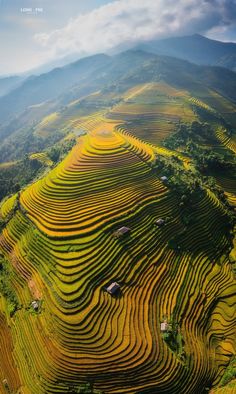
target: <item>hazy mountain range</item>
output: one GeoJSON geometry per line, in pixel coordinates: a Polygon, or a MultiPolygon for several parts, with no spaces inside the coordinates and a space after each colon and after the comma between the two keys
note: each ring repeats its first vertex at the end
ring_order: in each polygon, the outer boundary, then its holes
{"type": "Polygon", "coordinates": [[[12,77],[0,79],[0,139],[4,138],[15,132],[19,127],[31,125],[38,121],[42,116],[59,109],[73,100],[80,98],[97,90],[103,89],[120,90],[145,82],[163,80],[174,85],[178,88],[192,87],[195,91],[198,85],[207,86],[234,101],[236,100],[236,74],[230,68],[234,69],[235,65],[234,60],[236,56],[236,44],[231,44],[214,41],[198,35],[193,36],[181,37],[149,42],[132,49],[113,55],[100,54],[80,59],[63,67],[59,67],[40,75],[34,75],[27,77],[12,77]],[[229,67],[223,69],[218,66],[229,67]]]}
{"type": "Polygon", "coordinates": [[[222,66],[236,71],[236,43],[228,43],[212,40],[197,34],[190,36],[170,38],[156,41],[151,41],[138,45],[136,48],[161,55],[171,56],[184,59],[197,64],[201,65],[222,66]]]}
{"type": "Polygon", "coordinates": [[[9,76],[11,77],[6,77],[0,78],[0,97],[5,95],[15,88],[20,85],[24,78],[23,77],[15,76],[9,76]]]}
{"type": "MultiPolygon", "coordinates": [[[[221,42],[207,38],[198,34],[195,34],[190,36],[175,37],[159,40],[148,41],[141,43],[133,48],[129,43],[115,48],[108,53],[108,55],[115,55],[129,49],[137,49],[156,54],[169,56],[183,59],[201,65],[208,65],[225,67],[235,71],[236,67],[236,43],[221,42]]],[[[84,58],[85,56],[79,53],[74,53],[67,56],[42,65],[30,71],[19,76],[0,77],[0,96],[8,93],[10,89],[14,88],[16,84],[32,75],[40,75],[49,72],[55,68],[60,68],[84,58]]]]}

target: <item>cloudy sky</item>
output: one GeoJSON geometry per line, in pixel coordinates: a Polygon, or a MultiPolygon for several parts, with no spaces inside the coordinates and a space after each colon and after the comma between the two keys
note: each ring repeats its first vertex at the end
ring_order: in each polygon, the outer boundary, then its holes
{"type": "Polygon", "coordinates": [[[35,68],[44,63],[50,63],[59,58],[69,57],[74,54],[85,55],[108,51],[112,48],[124,44],[131,44],[151,39],[198,33],[224,41],[236,41],[236,0],[0,0],[0,48],[1,54],[0,75],[4,75],[23,72],[35,68]]]}

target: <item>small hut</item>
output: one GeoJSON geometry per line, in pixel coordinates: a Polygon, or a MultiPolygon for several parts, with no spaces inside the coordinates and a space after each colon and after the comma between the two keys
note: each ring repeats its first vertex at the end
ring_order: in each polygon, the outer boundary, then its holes
{"type": "Polygon", "coordinates": [[[117,293],[120,289],[120,285],[116,282],[112,282],[106,289],[109,294],[113,295],[117,293]]]}
{"type": "Polygon", "coordinates": [[[165,321],[161,323],[161,331],[162,333],[166,333],[169,329],[169,323],[168,325],[167,320],[163,320],[165,321]]]}
{"type": "Polygon", "coordinates": [[[74,129],[75,134],[78,136],[83,136],[87,134],[87,131],[83,129],[78,129],[80,130],[74,129]]]}
{"type": "Polygon", "coordinates": [[[7,379],[3,379],[2,384],[3,382],[4,387],[9,390],[9,385],[7,379]]]}
{"type": "Polygon", "coordinates": [[[131,229],[125,226],[123,226],[114,232],[114,236],[118,238],[128,234],[130,233],[131,229]]]}
{"type": "Polygon", "coordinates": [[[156,220],[155,224],[160,227],[164,225],[165,224],[165,220],[161,218],[157,220],[156,220]]]}
{"type": "Polygon", "coordinates": [[[162,182],[167,182],[168,180],[169,179],[165,176],[163,176],[160,178],[162,182]]]}
{"type": "Polygon", "coordinates": [[[35,311],[38,311],[39,307],[39,302],[35,300],[31,303],[31,305],[35,311]]]}

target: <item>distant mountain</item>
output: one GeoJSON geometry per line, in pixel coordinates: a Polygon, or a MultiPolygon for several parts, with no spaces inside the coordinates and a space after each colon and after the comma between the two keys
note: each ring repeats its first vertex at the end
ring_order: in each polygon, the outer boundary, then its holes
{"type": "Polygon", "coordinates": [[[60,68],[65,66],[71,63],[76,62],[81,59],[85,57],[89,57],[81,53],[73,53],[71,54],[61,58],[59,58],[50,62],[42,64],[42,65],[32,69],[23,73],[23,76],[28,77],[32,75],[38,76],[44,73],[47,73],[51,71],[56,68],[60,68]]]}
{"type": "Polygon", "coordinates": [[[0,99],[0,124],[2,124],[13,114],[17,114],[25,110],[29,106],[35,105],[54,98],[61,94],[74,85],[80,83],[86,79],[90,79],[93,73],[110,61],[108,56],[104,55],[97,55],[85,58],[61,68],[56,68],[49,72],[38,76],[31,76],[25,80],[21,86],[0,99]]]}
{"type": "Polygon", "coordinates": [[[23,81],[23,77],[16,76],[12,76],[10,77],[4,77],[0,78],[0,97],[5,95],[9,93],[9,92],[17,87],[23,81]]]}
{"type": "Polygon", "coordinates": [[[226,43],[210,39],[197,34],[191,36],[177,37],[155,41],[151,41],[140,44],[135,48],[157,54],[181,58],[200,65],[209,65],[225,67],[236,71],[236,43],[226,43]]]}
{"type": "Polygon", "coordinates": [[[35,105],[45,103],[39,106],[40,116],[48,112],[47,107],[53,107],[55,111],[72,101],[99,90],[107,89],[113,92],[121,92],[138,84],[152,82],[164,81],[182,89],[194,91],[205,86],[218,92],[231,100],[236,101],[236,72],[217,67],[199,66],[180,59],[164,56],[160,56],[139,50],[129,50],[114,56],[98,55],[82,59],[62,68],[58,68],[37,77],[33,76],[24,81],[19,87],[0,99],[0,137],[4,138],[15,131],[14,124],[19,124],[14,119],[25,111],[24,118],[34,105],[34,117],[29,117],[32,125],[38,118],[35,109],[35,105]]]}

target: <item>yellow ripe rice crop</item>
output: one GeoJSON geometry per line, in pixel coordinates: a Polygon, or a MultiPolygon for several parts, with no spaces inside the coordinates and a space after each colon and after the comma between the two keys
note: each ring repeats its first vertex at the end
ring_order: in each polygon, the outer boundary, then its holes
{"type": "Polygon", "coordinates": [[[219,141],[225,146],[233,152],[236,153],[236,140],[235,136],[233,137],[228,136],[226,132],[227,131],[222,128],[219,128],[216,132],[216,136],[219,141]]]}
{"type": "Polygon", "coordinates": [[[15,206],[17,198],[17,194],[15,194],[10,197],[4,200],[1,205],[0,208],[0,213],[3,219],[6,219],[8,216],[12,211],[15,206]]]}
{"type": "Polygon", "coordinates": [[[118,122],[94,117],[86,120],[88,133],[80,138],[78,143],[61,163],[43,178],[21,192],[18,210],[4,228],[0,241],[1,250],[11,263],[15,273],[10,279],[20,306],[13,317],[8,317],[8,325],[2,317],[0,303],[0,323],[8,333],[4,342],[0,339],[2,354],[0,361],[5,360],[1,372],[1,381],[6,379],[12,391],[20,390],[25,393],[44,394],[69,393],[79,389],[85,382],[92,382],[95,390],[100,390],[107,394],[150,393],[204,393],[205,387],[218,381],[234,350],[234,278],[227,253],[230,243],[225,231],[227,220],[224,208],[210,191],[205,190],[202,196],[194,201],[194,221],[182,239],[180,251],[169,247],[169,241],[173,236],[182,234],[185,229],[176,195],[160,180],[160,175],[153,170],[151,163],[158,154],[170,154],[166,149],[159,150],[118,126],[118,122]],[[170,347],[160,330],[164,319],[177,328],[176,349],[170,347]],[[119,284],[121,291],[116,297],[108,293],[107,286],[115,282],[119,284]],[[130,234],[116,238],[113,233],[125,226],[130,229],[130,234]],[[40,304],[40,311],[36,313],[30,305],[35,298],[40,304]],[[166,218],[166,224],[160,228],[155,225],[158,218],[166,218]]]}

